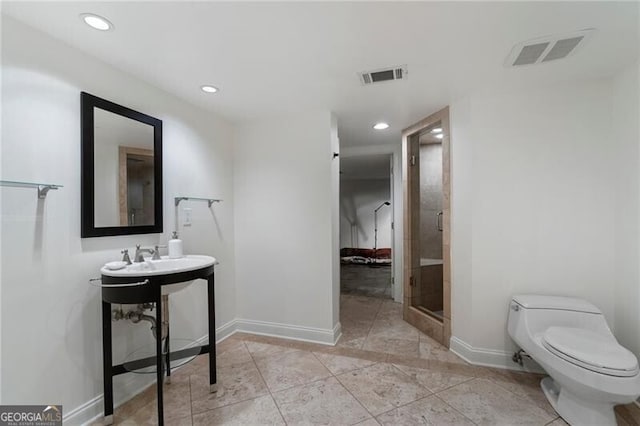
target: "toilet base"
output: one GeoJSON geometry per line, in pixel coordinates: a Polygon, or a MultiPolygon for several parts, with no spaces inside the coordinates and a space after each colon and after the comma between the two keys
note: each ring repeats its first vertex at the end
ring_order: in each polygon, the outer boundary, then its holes
{"type": "Polygon", "coordinates": [[[616,422],[613,403],[597,402],[581,398],[562,387],[549,376],[541,380],[541,387],[548,401],[560,416],[568,423],[573,426],[586,425],[616,426],[616,422]]]}

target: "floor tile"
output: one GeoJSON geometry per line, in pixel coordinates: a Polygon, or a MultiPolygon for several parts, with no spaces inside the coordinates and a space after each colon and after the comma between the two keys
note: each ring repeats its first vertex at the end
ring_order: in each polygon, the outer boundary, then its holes
{"type": "Polygon", "coordinates": [[[292,352],[286,352],[276,353],[270,356],[264,356],[255,360],[258,368],[270,390],[274,392],[292,387],[309,383],[324,378],[328,377],[332,374],[316,358],[312,353],[304,351],[294,351],[292,352]]]}
{"type": "Polygon", "coordinates": [[[416,340],[407,340],[390,338],[374,337],[371,336],[366,339],[362,348],[364,350],[380,352],[398,355],[413,357],[417,357],[419,353],[419,342],[416,340]]]}
{"type": "Polygon", "coordinates": [[[419,340],[420,333],[417,329],[401,319],[400,317],[391,317],[387,318],[378,318],[374,321],[370,331],[369,332],[369,338],[374,337],[399,339],[417,341],[419,340]]]}
{"type": "Polygon", "coordinates": [[[209,354],[203,354],[197,356],[191,361],[181,366],[177,370],[172,371],[171,380],[173,381],[186,378],[187,379],[192,374],[198,372],[204,375],[203,371],[208,371],[209,354]]]}
{"type": "Polygon", "coordinates": [[[398,365],[402,365],[410,367],[425,369],[447,373],[479,378],[487,378],[490,374],[487,372],[485,367],[474,366],[469,364],[451,363],[444,361],[440,361],[432,359],[411,357],[389,354],[387,358],[386,362],[398,365]]]}
{"type": "Polygon", "coordinates": [[[429,395],[430,391],[423,387],[414,379],[405,374],[391,364],[380,363],[375,365],[337,376],[338,380],[346,387],[371,414],[377,415],[404,404],[411,402],[429,395]]]}
{"type": "Polygon", "coordinates": [[[383,302],[383,299],[354,295],[343,295],[341,298],[341,318],[346,318],[352,316],[356,316],[363,319],[373,320],[376,316],[383,302]]]}
{"type": "MultiPolygon", "coordinates": [[[[164,386],[164,408],[164,419],[166,424],[191,425],[191,412],[189,386],[188,381],[180,383],[174,383],[164,386]]],[[[153,391],[154,399],[127,418],[121,420],[119,424],[127,425],[131,424],[140,425],[154,425],[158,424],[157,409],[157,401],[155,397],[155,385],[153,391]]]]}
{"type": "Polygon", "coordinates": [[[432,395],[383,414],[377,417],[378,422],[382,425],[397,426],[425,425],[444,426],[474,426],[472,422],[436,396],[432,395]]]}
{"type": "Polygon", "coordinates": [[[341,336],[338,342],[351,342],[359,339],[362,343],[367,338],[370,328],[370,324],[365,327],[359,326],[355,328],[351,328],[351,329],[343,327],[341,336]]]}
{"type": "Polygon", "coordinates": [[[114,419],[116,423],[131,417],[139,410],[156,400],[156,387],[154,383],[143,391],[131,399],[114,410],[114,419]]]}
{"type": "Polygon", "coordinates": [[[385,362],[390,355],[382,353],[377,352],[367,351],[361,349],[335,346],[334,347],[328,346],[316,347],[315,352],[348,357],[371,361],[376,362],[385,362]]]}
{"type": "Polygon", "coordinates": [[[369,418],[371,419],[368,419],[363,422],[359,423],[356,425],[354,426],[380,426],[380,423],[373,418],[369,418]]]}
{"type": "Polygon", "coordinates": [[[240,340],[232,340],[228,339],[216,346],[217,357],[216,355],[217,367],[222,366],[242,363],[252,361],[251,355],[244,342],[240,340]]]}
{"type": "Polygon", "coordinates": [[[556,418],[536,405],[521,398],[509,391],[486,379],[474,379],[443,391],[438,394],[443,400],[478,425],[544,425],[556,418]]]}
{"type": "MultiPolygon", "coordinates": [[[[569,426],[569,424],[559,417],[555,420],[547,424],[546,426],[569,426]]],[[[619,426],[623,426],[621,425],[619,424],[619,426]]]]}
{"type": "Polygon", "coordinates": [[[209,392],[210,387],[208,374],[192,375],[190,379],[191,388],[191,402],[193,415],[199,413],[212,409],[254,398],[268,394],[268,390],[257,368],[252,360],[251,361],[237,364],[224,365],[218,368],[218,391],[214,393],[209,392]]]}
{"type": "Polygon", "coordinates": [[[314,354],[318,359],[332,374],[336,375],[362,368],[375,364],[377,362],[352,357],[336,355],[318,352],[314,352],[314,354]]]}
{"type": "MultiPolygon", "coordinates": [[[[153,417],[149,417],[144,413],[141,412],[139,415],[133,417],[122,422],[116,423],[119,426],[143,426],[152,425],[154,426],[158,424],[157,420],[157,416],[153,417]]],[[[193,417],[189,416],[181,418],[175,419],[166,419],[164,423],[167,426],[192,426],[192,418],[193,417]]]]}
{"type": "Polygon", "coordinates": [[[468,376],[443,372],[435,370],[417,368],[400,365],[394,365],[399,369],[413,378],[420,384],[428,389],[432,392],[439,392],[446,389],[472,379],[475,377],[471,376],[468,376]]]}
{"type": "Polygon", "coordinates": [[[357,316],[352,317],[346,316],[341,316],[341,320],[342,332],[353,333],[351,334],[362,333],[368,333],[374,321],[374,318],[368,319],[357,316]]]}
{"type": "Polygon", "coordinates": [[[295,349],[284,346],[249,341],[245,343],[246,347],[254,359],[260,358],[287,352],[292,352],[297,350],[295,349]]]}
{"type": "Polygon", "coordinates": [[[341,424],[352,425],[372,417],[369,414],[351,394],[342,386],[336,378],[332,377],[306,385],[292,388],[272,394],[285,420],[289,424],[301,425],[306,424],[341,424]]]}
{"type": "Polygon", "coordinates": [[[341,347],[358,349],[362,349],[363,346],[366,339],[366,336],[349,340],[344,338],[344,336],[340,339],[336,345],[337,347],[341,347]]]}
{"type": "Polygon", "coordinates": [[[555,418],[558,415],[548,401],[541,390],[540,381],[545,376],[534,374],[517,372],[513,371],[505,370],[489,369],[490,373],[486,378],[526,400],[530,401],[546,411],[555,418]]]}
{"type": "Polygon", "coordinates": [[[271,396],[264,396],[252,400],[246,401],[231,405],[208,411],[193,416],[193,426],[216,425],[236,425],[240,426],[249,425],[286,425],[271,396]]]}
{"type": "Polygon", "coordinates": [[[630,404],[617,406],[615,409],[616,413],[616,417],[618,421],[619,426],[636,426],[640,425],[640,406],[633,403],[630,404]]]}
{"type": "Polygon", "coordinates": [[[392,300],[389,300],[382,302],[382,303],[378,312],[377,319],[390,318],[402,318],[402,313],[403,307],[401,303],[397,303],[392,300]]]}
{"type": "Polygon", "coordinates": [[[421,333],[419,348],[419,356],[422,358],[430,359],[452,363],[467,364],[464,360],[433,339],[421,333]]]}

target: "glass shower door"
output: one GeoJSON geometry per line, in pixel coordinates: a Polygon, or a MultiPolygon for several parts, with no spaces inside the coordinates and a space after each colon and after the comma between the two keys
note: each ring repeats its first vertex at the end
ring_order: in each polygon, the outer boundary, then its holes
{"type": "Polygon", "coordinates": [[[449,224],[449,160],[448,109],[444,109],[411,127],[403,132],[403,144],[405,159],[405,265],[405,296],[404,319],[447,347],[450,334],[450,279],[447,275],[450,270],[450,257],[448,252],[449,224]]]}

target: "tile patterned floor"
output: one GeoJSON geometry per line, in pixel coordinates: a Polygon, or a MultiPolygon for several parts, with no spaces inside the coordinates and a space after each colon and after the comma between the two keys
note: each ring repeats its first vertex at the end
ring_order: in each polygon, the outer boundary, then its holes
{"type": "MultiPolygon", "coordinates": [[[[538,385],[541,376],[473,366],[469,365],[417,330],[402,321],[400,305],[381,299],[347,295],[341,298],[341,315],[344,336],[336,347],[237,333],[218,345],[218,393],[208,393],[207,355],[203,355],[172,374],[172,383],[165,385],[165,423],[169,425],[299,425],[322,424],[347,425],[565,425],[546,401],[538,385]]],[[[128,425],[157,424],[154,385],[116,410],[115,424],[128,425]]],[[[640,408],[631,405],[617,408],[618,423],[624,426],[639,425],[640,408]]]]}

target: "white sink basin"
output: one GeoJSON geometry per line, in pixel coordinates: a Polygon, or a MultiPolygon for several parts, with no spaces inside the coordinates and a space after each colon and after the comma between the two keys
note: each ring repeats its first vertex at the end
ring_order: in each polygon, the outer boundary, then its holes
{"type": "MultiPolygon", "coordinates": [[[[214,265],[218,262],[214,257],[203,255],[188,255],[181,258],[172,259],[167,256],[162,256],[160,260],[152,260],[146,257],[144,262],[134,263],[118,270],[111,270],[105,267],[101,268],[100,273],[106,276],[117,277],[138,277],[143,278],[153,276],[165,275],[191,271],[214,265]]],[[[167,294],[174,293],[185,288],[194,281],[188,281],[162,286],[162,294],[167,294]]]]}

